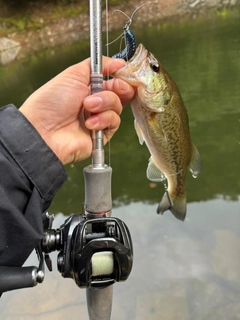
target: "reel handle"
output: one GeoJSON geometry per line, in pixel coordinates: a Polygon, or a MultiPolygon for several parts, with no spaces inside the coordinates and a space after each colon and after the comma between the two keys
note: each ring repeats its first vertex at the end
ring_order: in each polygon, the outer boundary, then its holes
{"type": "Polygon", "coordinates": [[[32,266],[30,267],[10,267],[0,266],[0,295],[4,292],[23,288],[27,288],[36,286],[39,282],[38,271],[37,267],[32,266]]]}

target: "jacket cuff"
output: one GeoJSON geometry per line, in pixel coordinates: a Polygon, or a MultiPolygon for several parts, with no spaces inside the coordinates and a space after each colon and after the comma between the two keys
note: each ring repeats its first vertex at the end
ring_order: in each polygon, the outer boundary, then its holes
{"type": "Polygon", "coordinates": [[[46,201],[51,201],[53,197],[67,178],[67,173],[63,165],[55,154],[45,142],[37,131],[27,119],[15,106],[10,104],[4,107],[0,108],[0,138],[3,144],[8,151],[19,166],[24,172],[35,186],[39,192],[42,198],[46,201]]]}

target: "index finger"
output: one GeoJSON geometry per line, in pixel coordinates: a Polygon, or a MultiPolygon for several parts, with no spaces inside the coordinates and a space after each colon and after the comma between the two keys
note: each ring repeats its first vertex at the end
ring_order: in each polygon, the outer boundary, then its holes
{"type": "Polygon", "coordinates": [[[125,61],[121,59],[117,59],[104,56],[103,55],[102,66],[103,64],[102,71],[104,76],[108,75],[112,75],[111,74],[125,66],[125,61]]]}
{"type": "MultiPolygon", "coordinates": [[[[90,77],[91,71],[90,62],[90,58],[88,58],[77,64],[71,66],[63,72],[65,76],[68,75],[68,77],[79,82],[85,84],[87,87],[90,83],[90,77]]],[[[103,56],[102,59],[102,72],[104,76],[109,75],[113,73],[121,68],[125,66],[125,61],[120,59],[115,59],[108,57],[103,56]]]]}

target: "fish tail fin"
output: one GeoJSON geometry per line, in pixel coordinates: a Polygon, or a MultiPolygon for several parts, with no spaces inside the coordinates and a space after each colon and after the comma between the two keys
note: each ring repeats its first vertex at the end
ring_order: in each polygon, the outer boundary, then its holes
{"type": "Polygon", "coordinates": [[[177,197],[172,195],[170,196],[169,192],[166,190],[165,194],[164,194],[160,203],[158,206],[157,211],[158,214],[163,214],[165,211],[170,210],[175,217],[180,220],[184,221],[186,214],[186,196],[184,195],[181,197],[177,197]]]}

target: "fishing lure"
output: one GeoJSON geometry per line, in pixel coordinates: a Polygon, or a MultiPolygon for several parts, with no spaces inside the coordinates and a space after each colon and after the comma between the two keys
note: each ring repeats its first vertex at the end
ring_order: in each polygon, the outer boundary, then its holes
{"type": "Polygon", "coordinates": [[[139,6],[135,9],[130,17],[127,14],[120,10],[114,10],[114,12],[119,12],[126,16],[129,19],[125,25],[123,29],[124,30],[122,34],[116,39],[110,43],[106,45],[110,45],[121,37],[124,36],[126,45],[124,49],[121,51],[113,55],[112,58],[120,58],[125,60],[126,61],[130,60],[133,56],[136,50],[137,46],[136,40],[134,35],[130,29],[130,25],[131,25],[134,14],[142,7],[151,3],[158,3],[156,2],[146,2],[139,6]]]}
{"type": "Polygon", "coordinates": [[[112,58],[118,58],[126,60],[124,61],[129,61],[133,56],[136,50],[137,46],[136,39],[133,33],[130,29],[130,26],[132,22],[132,19],[135,13],[142,7],[150,3],[151,2],[147,2],[145,3],[144,3],[135,9],[130,18],[127,14],[120,10],[114,10],[114,12],[119,12],[126,16],[129,20],[126,23],[123,29],[124,30],[123,32],[117,39],[110,43],[108,45],[112,43],[118,39],[123,35],[125,40],[125,44],[126,44],[125,48],[121,51],[113,55],[112,58]]]}
{"type": "Polygon", "coordinates": [[[123,50],[113,55],[112,58],[116,58],[123,59],[126,61],[129,61],[133,56],[136,50],[137,46],[135,37],[131,30],[129,28],[129,24],[126,24],[125,28],[124,26],[124,35],[126,46],[123,50]]]}

